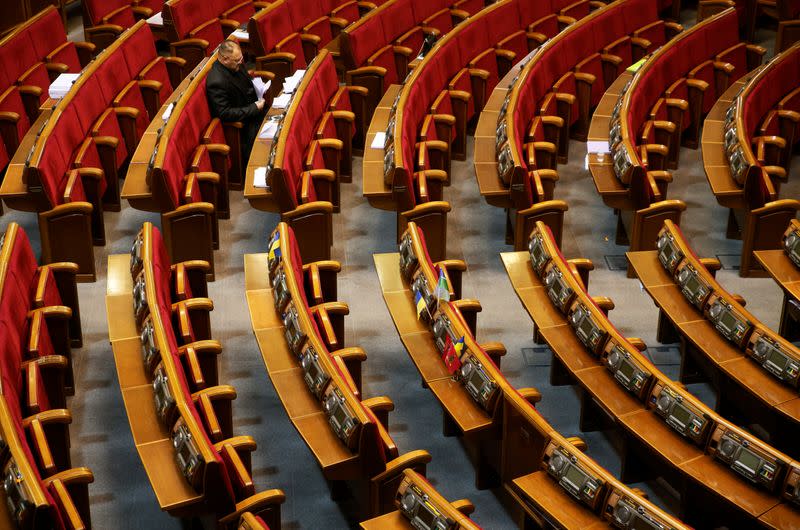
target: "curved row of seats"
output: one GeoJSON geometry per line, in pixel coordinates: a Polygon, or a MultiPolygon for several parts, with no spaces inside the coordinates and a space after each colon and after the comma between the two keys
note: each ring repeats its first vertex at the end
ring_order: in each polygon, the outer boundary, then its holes
{"type": "Polygon", "coordinates": [[[800,0],[757,0],[752,2],[745,0],[699,0],[698,5],[698,19],[702,20],[730,8],[735,8],[739,16],[740,33],[746,40],[754,40],[756,27],[765,18],[777,22],[777,32],[775,44],[775,52],[778,53],[787,49],[800,39],[800,0]]]}
{"type": "Polygon", "coordinates": [[[346,72],[347,85],[363,86],[369,90],[367,109],[369,117],[374,111],[377,103],[390,85],[402,83],[408,72],[410,63],[418,61],[424,41],[439,38],[469,17],[478,13],[485,5],[483,0],[442,0],[427,2],[417,2],[409,0],[389,0],[377,9],[343,30],[340,39],[341,58],[346,72]]]}
{"type": "Polygon", "coordinates": [[[75,277],[77,267],[69,262],[38,266],[27,235],[16,223],[10,223],[4,234],[0,254],[0,324],[3,338],[0,356],[0,437],[4,441],[0,461],[6,499],[2,506],[3,518],[19,528],[91,528],[88,491],[93,475],[87,467],[71,468],[69,427],[73,417],[66,408],[66,395],[74,393],[71,345],[81,346],[80,318],[75,277]]]}
{"type": "MultiPolygon", "coordinates": [[[[730,524],[757,525],[769,528],[795,525],[800,518],[798,491],[800,464],[756,437],[731,423],[699,401],[680,384],[669,379],[639,352],[647,347],[640,339],[625,339],[609,320],[607,314],[615,306],[608,298],[589,296],[585,279],[591,264],[585,260],[568,260],[560,253],[557,236],[544,223],[538,223],[531,236],[529,251],[502,255],[515,290],[534,321],[536,336],[548,342],[555,357],[550,379],[556,384],[578,383],[583,390],[581,429],[589,430],[611,426],[621,428],[625,435],[622,469],[623,480],[639,481],[652,476],[663,476],[679,492],[682,514],[691,524],[703,527],[730,524]]],[[[678,253],[663,251],[668,266],[684,257],[678,253]]]]}
{"type": "Polygon", "coordinates": [[[82,277],[94,279],[94,263],[92,243],[103,245],[105,241],[103,209],[119,211],[119,179],[158,105],[172,90],[165,59],[156,53],[150,30],[144,22],[139,22],[99,55],[72,85],[67,95],[38,119],[25,138],[31,150],[17,155],[19,163],[10,165],[0,190],[4,200],[11,208],[40,212],[39,220],[44,262],[68,260],[78,264],[82,277]]]}
{"type": "MultiPolygon", "coordinates": [[[[132,292],[126,294],[132,298],[132,324],[139,335],[141,351],[139,368],[152,387],[151,411],[139,411],[142,404],[131,404],[128,413],[132,427],[140,418],[132,415],[156,416],[163,436],[169,439],[166,450],[174,453],[174,466],[156,470],[157,478],[178,472],[198,497],[171,513],[185,517],[196,517],[206,513],[214,514],[220,528],[234,528],[243,512],[249,511],[264,518],[271,527],[280,528],[280,506],[284,498],[282,491],[272,490],[256,493],[250,470],[251,453],[257,445],[250,436],[233,436],[232,400],[237,396],[234,387],[219,384],[217,358],[223,347],[211,337],[210,314],[214,303],[208,298],[205,276],[209,269],[207,261],[171,263],[159,230],[150,223],[145,223],[131,250],[129,273],[132,279],[132,292]]],[[[150,471],[153,464],[146,459],[154,455],[149,452],[140,452],[145,469],[150,471]]],[[[163,498],[155,478],[150,476],[158,497],[163,498]]]]}
{"type": "Polygon", "coordinates": [[[668,41],[683,29],[677,24],[660,20],[655,2],[628,0],[613,3],[576,23],[542,46],[521,71],[517,80],[509,87],[497,117],[494,144],[498,166],[498,177],[509,193],[510,205],[517,211],[523,211],[538,203],[551,200],[558,175],[555,169],[558,161],[567,162],[570,137],[585,139],[592,110],[597,106],[605,91],[625,69],[668,41]]]}
{"type": "Polygon", "coordinates": [[[95,49],[91,43],[68,41],[62,19],[57,9],[51,6],[36,14],[0,40],[0,61],[4,65],[0,77],[0,158],[0,173],[4,170],[31,125],[38,118],[40,106],[47,100],[48,89],[53,79],[62,73],[78,73],[90,61],[95,49]]]}
{"type": "Polygon", "coordinates": [[[779,200],[780,184],[787,182],[792,154],[800,141],[800,94],[798,74],[800,70],[800,43],[773,58],[766,66],[747,79],[732,86],[714,106],[705,121],[702,142],[704,169],[711,188],[721,206],[730,208],[727,238],[742,238],[743,246],[739,272],[743,277],[758,272],[759,265],[753,258],[753,250],[778,248],[781,228],[800,210],[800,203],[794,200],[779,200]]]}
{"type": "Polygon", "coordinates": [[[793,218],[784,232],[779,249],[754,251],[754,256],[781,289],[783,293],[783,300],[778,333],[788,341],[800,341],[800,220],[793,218]]]}
{"type": "Polygon", "coordinates": [[[116,40],[123,31],[133,26],[137,20],[147,19],[154,14],[162,11],[164,0],[84,0],[81,2],[84,31],[86,38],[101,50],[107,47],[116,40]]]}
{"type": "Polygon", "coordinates": [[[524,528],[532,527],[533,522],[545,520],[558,527],[583,528],[606,521],[610,524],[633,528],[645,522],[678,529],[686,527],[646,500],[639,491],[628,488],[582,452],[587,447],[580,438],[565,438],[550,426],[533,407],[542,397],[534,388],[517,390],[510,385],[497,364],[505,349],[500,343],[477,344],[475,338],[477,301],[460,299],[462,262],[449,260],[434,264],[428,252],[424,234],[413,222],[400,239],[399,254],[383,254],[374,256],[386,302],[410,356],[418,368],[425,384],[436,396],[445,411],[445,433],[459,434],[475,460],[478,488],[501,483],[516,505],[524,528]],[[416,314],[418,320],[413,324],[407,316],[416,314]]]}
{"type": "Polygon", "coordinates": [[[344,317],[349,311],[346,304],[337,301],[336,275],[339,269],[338,263],[328,261],[303,264],[294,231],[285,223],[279,223],[268,239],[268,253],[245,257],[246,292],[254,331],[269,375],[292,422],[309,447],[336,492],[346,487],[352,490],[363,516],[374,517],[393,510],[396,491],[405,469],[413,469],[424,475],[431,454],[421,450],[401,454],[388,432],[388,414],[395,407],[388,397],[363,398],[361,394],[361,364],[367,356],[359,347],[345,347],[344,317]]]}
{"type": "MultiPolygon", "coordinates": [[[[146,134],[133,155],[122,195],[134,208],[161,213],[165,238],[172,257],[177,260],[202,259],[211,263],[211,279],[214,271],[213,249],[218,248],[218,220],[230,217],[229,188],[241,189],[243,165],[240,135],[241,124],[236,122],[224,123],[218,118],[212,117],[206,93],[206,77],[217,60],[216,53],[200,63],[176,89],[173,97],[167,100],[147,127],[146,134]]],[[[266,80],[272,76],[266,72],[252,72],[266,80]]]]}
{"type": "Polygon", "coordinates": [[[319,52],[341,33],[344,28],[358,20],[362,13],[373,9],[377,6],[370,2],[351,0],[329,0],[309,3],[290,0],[276,0],[265,9],[252,16],[248,24],[248,31],[250,50],[255,56],[257,69],[273,72],[277,83],[276,89],[284,79],[292,75],[296,70],[305,68],[319,52]]]}

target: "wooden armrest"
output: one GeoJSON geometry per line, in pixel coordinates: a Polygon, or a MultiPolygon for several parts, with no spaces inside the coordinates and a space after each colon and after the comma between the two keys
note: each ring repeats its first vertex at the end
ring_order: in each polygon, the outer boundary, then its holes
{"type": "Polygon", "coordinates": [[[582,452],[586,451],[588,447],[585,441],[581,438],[577,436],[567,437],[566,440],[574,447],[582,452]]]}
{"type": "Polygon", "coordinates": [[[448,271],[454,271],[463,272],[467,270],[467,266],[464,260],[449,259],[451,260],[444,260],[434,263],[435,266],[439,266],[444,268],[448,271]]]}
{"type": "Polygon", "coordinates": [[[495,341],[484,343],[479,346],[493,359],[498,359],[506,355],[507,351],[503,343],[495,341]]]}
{"type": "Polygon", "coordinates": [[[614,309],[615,305],[612,299],[608,297],[600,296],[598,297],[592,297],[593,302],[606,314],[610,311],[614,309]]]}
{"type": "Polygon", "coordinates": [[[743,296],[738,294],[733,293],[729,295],[731,296],[731,298],[741,306],[744,307],[746,306],[746,301],[743,296]]]}
{"type": "Polygon", "coordinates": [[[647,349],[647,345],[645,343],[641,338],[635,337],[629,337],[625,339],[639,351],[644,351],[647,349]]]}
{"type": "Polygon", "coordinates": [[[531,387],[527,387],[518,389],[518,393],[527,401],[531,404],[534,405],[540,401],[541,401],[542,397],[541,393],[535,388],[531,387]]]}
{"type": "Polygon", "coordinates": [[[713,276],[716,272],[722,268],[721,262],[716,258],[700,258],[699,260],[701,265],[703,265],[713,276]]]}
{"type": "Polygon", "coordinates": [[[399,456],[388,462],[384,471],[371,478],[371,482],[382,482],[396,476],[400,475],[404,469],[422,466],[424,468],[431,460],[431,456],[426,450],[414,450],[399,456]]]}
{"type": "Polygon", "coordinates": [[[460,499],[450,503],[452,507],[464,515],[467,516],[471,515],[475,511],[475,507],[473,503],[467,499],[460,499]]]}

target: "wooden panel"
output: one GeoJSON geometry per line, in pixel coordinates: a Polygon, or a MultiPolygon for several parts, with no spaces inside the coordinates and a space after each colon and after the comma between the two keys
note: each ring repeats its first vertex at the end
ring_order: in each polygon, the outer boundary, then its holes
{"type": "Polygon", "coordinates": [[[161,508],[168,511],[182,508],[201,501],[203,497],[192,489],[183,476],[175,461],[174,450],[171,440],[167,439],[136,446],[161,508]]]}
{"type": "Polygon", "coordinates": [[[449,378],[429,382],[430,388],[444,408],[454,420],[464,434],[470,434],[481,430],[491,425],[492,419],[471,397],[460,383],[453,380],[449,378]]]}

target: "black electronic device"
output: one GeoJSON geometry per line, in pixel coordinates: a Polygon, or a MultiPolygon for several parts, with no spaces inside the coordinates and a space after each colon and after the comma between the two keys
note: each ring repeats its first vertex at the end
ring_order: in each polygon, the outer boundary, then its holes
{"type": "Polygon", "coordinates": [[[323,408],[328,418],[329,423],[337,436],[349,449],[356,449],[358,441],[358,434],[360,423],[348,404],[341,390],[335,384],[330,384],[326,390],[323,399],[323,408]]]}
{"type": "Polygon", "coordinates": [[[317,352],[310,342],[307,342],[301,353],[300,362],[304,375],[304,380],[310,391],[319,399],[321,398],[328,382],[331,378],[321,363],[317,352]]]}
{"type": "Polygon", "coordinates": [[[494,380],[486,371],[482,363],[473,355],[467,352],[461,366],[459,374],[461,382],[467,391],[476,402],[488,411],[499,388],[494,380]]]}
{"type": "Polygon", "coordinates": [[[708,283],[695,268],[692,264],[685,262],[676,267],[675,278],[677,283],[680,288],[683,295],[698,309],[702,310],[706,301],[711,293],[712,289],[708,283]]]}
{"type": "Polygon", "coordinates": [[[180,416],[173,427],[171,437],[175,453],[175,457],[179,468],[189,484],[196,489],[202,479],[201,468],[202,457],[196,442],[189,428],[186,424],[184,419],[180,416]]]}
{"type": "Polygon", "coordinates": [[[728,302],[719,296],[710,300],[706,313],[710,321],[714,324],[716,329],[726,338],[735,344],[739,347],[743,347],[750,331],[753,329],[753,325],[750,321],[728,302]]]}
{"type": "Polygon", "coordinates": [[[456,525],[454,521],[442,513],[441,510],[432,503],[429,496],[414,484],[409,484],[404,492],[398,502],[401,513],[409,520],[412,527],[418,530],[449,530],[454,529],[456,525]]]}
{"type": "Polygon", "coordinates": [[[568,321],[574,330],[577,337],[592,354],[597,355],[604,345],[607,334],[606,330],[596,319],[588,307],[580,301],[576,301],[571,308],[568,317],[568,321]]]}

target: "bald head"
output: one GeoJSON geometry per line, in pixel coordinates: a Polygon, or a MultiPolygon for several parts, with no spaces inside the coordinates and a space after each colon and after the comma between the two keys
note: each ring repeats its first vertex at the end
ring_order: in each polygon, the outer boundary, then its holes
{"type": "Polygon", "coordinates": [[[218,60],[224,66],[232,70],[237,70],[243,62],[243,55],[240,47],[237,42],[230,40],[225,40],[218,46],[218,60]]]}

